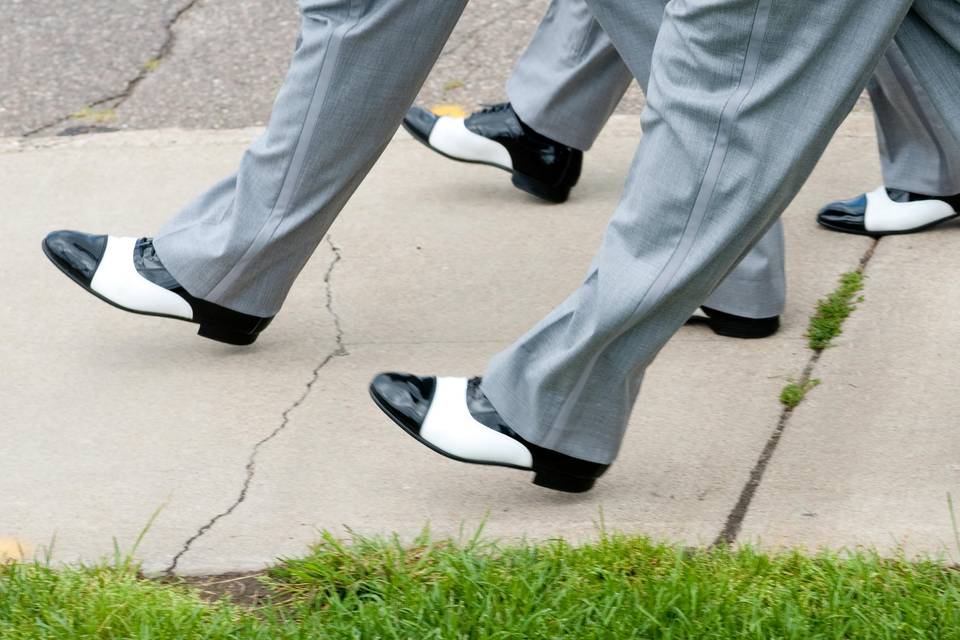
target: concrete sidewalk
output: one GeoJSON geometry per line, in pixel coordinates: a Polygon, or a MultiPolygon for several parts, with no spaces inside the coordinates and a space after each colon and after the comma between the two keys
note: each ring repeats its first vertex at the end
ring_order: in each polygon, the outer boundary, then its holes
{"type": "Polygon", "coordinates": [[[620,460],[593,492],[575,497],[536,488],[525,473],[458,464],[423,449],[384,418],[368,399],[366,384],[381,369],[469,376],[482,371],[487,358],[535,322],[579,283],[617,200],[640,131],[637,117],[615,117],[587,158],[583,178],[568,205],[546,206],[512,189],[504,172],[448,162],[399,133],[298,281],[283,312],[255,346],[242,350],[197,338],[191,325],[122,313],[92,298],[49,266],[38,246],[47,231],[59,228],[147,236],[193,195],[231,170],[255,131],[118,133],[75,138],[0,141],[0,262],[4,286],[3,320],[7,338],[0,346],[0,543],[38,550],[54,541],[54,559],[91,561],[129,547],[157,509],[161,509],[136,554],[148,572],[213,573],[261,568],[279,556],[302,554],[322,530],[416,535],[427,523],[437,535],[471,533],[484,521],[488,537],[590,537],[599,526],[693,544],[711,544],[722,531],[740,532],[737,540],[774,545],[872,546],[957,555],[946,494],[960,494],[960,381],[955,371],[960,342],[959,226],[875,242],[819,230],[812,215],[823,202],[874,188],[880,181],[871,115],[857,112],[847,120],[810,181],[787,212],[789,305],[780,334],[762,341],[733,341],[696,326],[681,329],[650,370],[620,460]],[[812,362],[803,334],[816,301],[869,255],[865,301],[849,320],[838,346],[825,352],[812,373],[823,382],[792,415],[784,415],[777,395],[812,362]],[[752,500],[742,500],[764,450],[777,445],[752,500]]]}

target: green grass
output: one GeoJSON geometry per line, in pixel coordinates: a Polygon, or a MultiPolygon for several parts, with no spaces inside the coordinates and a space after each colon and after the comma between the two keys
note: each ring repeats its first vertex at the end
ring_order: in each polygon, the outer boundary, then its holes
{"type": "Polygon", "coordinates": [[[791,381],[782,390],[779,398],[781,403],[788,408],[793,409],[801,403],[809,391],[817,386],[821,383],[821,379],[813,379],[802,383],[791,381]]]}
{"type": "Polygon", "coordinates": [[[561,542],[501,546],[473,541],[463,544],[422,540],[406,547],[394,541],[356,539],[346,545],[328,536],[306,558],[286,561],[263,576],[272,600],[249,608],[223,600],[207,602],[192,588],[141,579],[133,567],[119,564],[112,567],[52,569],[39,563],[0,567],[0,637],[4,640],[32,638],[108,639],[377,638],[575,639],[624,638],[788,638],[960,638],[960,573],[935,563],[882,559],[872,554],[804,556],[798,553],[770,556],[747,549],[691,552],[637,538],[611,536],[577,548],[561,542]]]}
{"type": "MultiPolygon", "coordinates": [[[[813,351],[820,352],[829,347],[834,339],[842,333],[843,323],[856,308],[856,304],[863,301],[863,297],[857,295],[862,291],[865,277],[861,270],[846,273],[841,276],[838,287],[825,298],[818,300],[815,313],[810,318],[807,331],[808,345],[813,351]]],[[[781,404],[792,410],[802,402],[809,391],[821,383],[819,379],[807,380],[805,375],[800,381],[790,380],[781,391],[779,398],[781,404]]]]}
{"type": "Polygon", "coordinates": [[[843,323],[855,308],[857,302],[862,302],[862,297],[858,298],[857,295],[863,288],[864,275],[859,271],[842,274],[838,288],[825,298],[818,301],[816,313],[810,319],[807,334],[810,348],[817,351],[821,351],[829,346],[833,339],[841,333],[843,323]]]}

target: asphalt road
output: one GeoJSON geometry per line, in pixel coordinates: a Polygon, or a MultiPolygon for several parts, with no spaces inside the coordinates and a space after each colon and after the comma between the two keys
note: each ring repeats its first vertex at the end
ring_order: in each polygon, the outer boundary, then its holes
{"type": "MultiPolygon", "coordinates": [[[[111,129],[198,128],[232,128],[265,124],[276,91],[283,78],[296,37],[299,19],[292,0],[90,0],[79,3],[38,2],[34,0],[0,0],[0,130],[0,136],[58,135],[111,129]]],[[[418,99],[426,104],[455,103],[468,108],[503,99],[503,85],[513,62],[524,47],[548,4],[547,0],[475,0],[471,2],[418,99]]],[[[623,103],[621,112],[638,112],[643,101],[634,90],[623,103]]]]}

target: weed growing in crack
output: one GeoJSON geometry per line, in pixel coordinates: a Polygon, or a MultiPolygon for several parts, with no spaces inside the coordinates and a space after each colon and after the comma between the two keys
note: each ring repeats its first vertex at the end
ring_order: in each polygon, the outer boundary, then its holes
{"type": "Polygon", "coordinates": [[[821,351],[829,347],[833,339],[842,333],[842,326],[845,320],[852,312],[856,308],[856,304],[863,301],[863,296],[856,296],[863,288],[864,275],[860,270],[841,275],[839,287],[826,297],[818,301],[816,313],[811,317],[807,333],[809,347],[816,351],[821,351]]]}
{"type": "Polygon", "coordinates": [[[806,394],[821,383],[821,379],[812,379],[810,380],[798,382],[794,381],[790,381],[782,390],[779,397],[781,404],[790,409],[794,408],[802,402],[806,394]]]}

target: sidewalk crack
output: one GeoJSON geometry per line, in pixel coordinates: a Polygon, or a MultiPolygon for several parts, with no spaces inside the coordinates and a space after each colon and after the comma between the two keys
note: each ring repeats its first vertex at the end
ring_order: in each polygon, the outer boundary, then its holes
{"type": "Polygon", "coordinates": [[[188,538],[163,571],[164,575],[173,575],[180,560],[192,547],[195,542],[206,534],[221,520],[232,514],[246,499],[256,472],[256,461],[261,448],[281,434],[287,427],[290,421],[290,415],[306,401],[319,378],[321,372],[333,359],[350,355],[344,340],[344,334],[340,317],[334,307],[332,277],[337,264],[343,259],[340,249],[328,235],[326,240],[334,255],[328,267],[324,280],[326,291],[326,309],[332,319],[335,329],[335,348],[322,359],[312,371],[310,379],[306,383],[302,392],[281,414],[279,425],[268,434],[255,443],[245,465],[245,476],[238,494],[234,501],[224,510],[213,516],[192,535],[188,538]]]}
{"type": "MultiPolygon", "coordinates": [[[[85,105],[86,109],[91,110],[98,106],[113,110],[118,108],[130,98],[140,83],[146,79],[159,63],[166,59],[172,51],[176,40],[175,28],[178,24],[181,18],[199,4],[202,0],[188,0],[168,19],[163,23],[164,39],[159,48],[149,60],[143,65],[135,76],[127,81],[122,90],[114,94],[97,99],[85,105]]],[[[34,137],[71,120],[77,112],[61,116],[21,134],[22,138],[34,137]]],[[[82,126],[77,128],[77,133],[100,130],[104,128],[95,126],[82,126]]]]}
{"type": "MultiPolygon", "coordinates": [[[[736,503],[728,515],[724,526],[713,543],[713,547],[730,545],[735,542],[740,533],[744,521],[767,468],[776,450],[794,412],[797,407],[784,406],[774,429],[770,435],[752,469],[748,479],[743,487],[736,503]]],[[[812,381],[814,371],[823,353],[822,349],[812,351],[797,383],[802,388],[812,381]]],[[[878,237],[871,244],[860,260],[856,271],[863,275],[880,242],[878,237]]]]}

